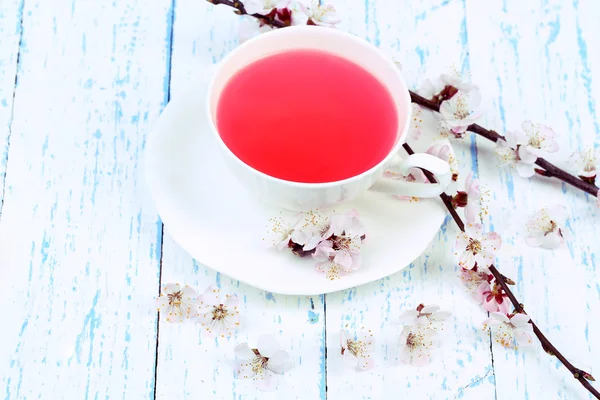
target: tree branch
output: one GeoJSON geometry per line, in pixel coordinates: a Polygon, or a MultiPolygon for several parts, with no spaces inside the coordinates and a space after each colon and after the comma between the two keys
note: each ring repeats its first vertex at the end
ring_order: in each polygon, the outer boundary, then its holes
{"type": "MultiPolygon", "coordinates": [[[[554,177],[579,189],[593,196],[598,196],[599,188],[594,185],[583,180],[559,168],[546,160],[542,158],[538,158],[534,163],[544,169],[543,175],[547,177],[554,177]]],[[[504,137],[493,130],[489,130],[477,124],[472,124],[466,129],[493,142],[496,142],[504,137]]],[[[414,92],[410,91],[411,101],[430,110],[439,112],[439,105],[434,102],[423,97],[414,92]]]]}
{"type": "MultiPolygon", "coordinates": [[[[547,353],[556,357],[573,375],[584,387],[598,399],[600,399],[600,393],[588,382],[595,379],[590,374],[576,367],[570,363],[540,330],[534,322],[530,320],[534,333],[540,342],[542,347],[547,353]]],[[[516,297],[509,287],[508,283],[513,283],[510,279],[501,274],[493,264],[489,269],[496,281],[502,288],[515,308],[516,312],[526,314],[523,306],[516,297]]],[[[443,192],[440,196],[446,207],[456,223],[460,230],[464,232],[464,223],[449,200],[451,197],[443,192]]],[[[436,182],[434,176],[428,170],[423,172],[431,182],[436,182]]],[[[410,154],[414,154],[414,150],[406,143],[402,147],[410,154]]]]}

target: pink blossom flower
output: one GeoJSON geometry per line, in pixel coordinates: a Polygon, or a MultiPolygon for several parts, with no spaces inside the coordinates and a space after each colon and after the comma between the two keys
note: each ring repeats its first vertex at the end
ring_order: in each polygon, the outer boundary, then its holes
{"type": "Polygon", "coordinates": [[[287,248],[297,225],[297,219],[292,222],[282,217],[275,217],[270,219],[266,237],[264,239],[267,243],[267,247],[274,247],[281,251],[282,249],[287,248]]]}
{"type": "Polygon", "coordinates": [[[311,25],[315,25],[329,27],[335,27],[335,25],[341,21],[338,17],[335,9],[333,5],[326,4],[320,5],[318,0],[313,0],[310,5],[306,5],[300,1],[299,4],[301,10],[305,13],[308,18],[307,24],[311,25]]]}
{"type": "Polygon", "coordinates": [[[531,246],[536,247],[540,247],[548,249],[554,249],[559,247],[564,242],[564,238],[562,228],[566,222],[566,211],[564,206],[557,205],[550,208],[546,207],[542,208],[532,215],[527,224],[528,236],[525,241],[531,246]]]}
{"type": "Polygon", "coordinates": [[[161,295],[157,298],[156,303],[157,309],[167,322],[181,323],[183,320],[197,315],[198,307],[196,300],[198,295],[194,289],[186,285],[182,288],[179,283],[169,283],[164,285],[161,295]]]}
{"type": "Polygon", "coordinates": [[[451,98],[442,102],[440,106],[440,112],[445,122],[453,133],[459,135],[465,132],[469,125],[473,124],[481,117],[482,113],[478,108],[481,101],[481,97],[478,90],[475,89],[468,92],[462,92],[460,91],[451,98]]]}
{"type": "Polygon", "coordinates": [[[504,293],[501,287],[497,285],[492,286],[488,283],[482,284],[478,287],[478,293],[481,297],[481,301],[484,309],[490,312],[499,312],[506,315],[509,311],[510,304],[508,299],[506,293],[504,293]]]}
{"type": "Polygon", "coordinates": [[[373,368],[375,364],[371,354],[374,349],[374,341],[373,334],[369,331],[361,334],[358,339],[352,338],[347,331],[341,329],[340,336],[341,355],[347,358],[352,358],[354,363],[356,364],[356,368],[360,370],[367,370],[373,368]]]}
{"type": "Polygon", "coordinates": [[[406,363],[415,366],[424,366],[430,363],[433,357],[433,352],[440,347],[439,335],[437,330],[428,325],[408,325],[404,327],[399,339],[400,345],[402,349],[400,356],[401,360],[406,363]]]}
{"type": "Polygon", "coordinates": [[[361,265],[361,259],[360,252],[362,241],[366,234],[365,229],[358,217],[358,213],[355,209],[343,215],[336,215],[331,218],[329,230],[324,236],[328,238],[317,245],[316,250],[313,256],[319,263],[327,262],[331,262],[340,267],[346,272],[359,269],[361,265]]]}
{"type": "Polygon", "coordinates": [[[472,269],[461,268],[460,279],[467,289],[467,291],[472,297],[475,300],[480,304],[483,302],[482,293],[486,291],[490,287],[490,283],[493,279],[493,275],[489,273],[486,269],[479,267],[475,267],[472,269]]]}
{"type": "Polygon", "coordinates": [[[465,184],[465,191],[467,195],[467,203],[464,210],[466,222],[470,224],[473,224],[480,220],[481,205],[480,194],[480,189],[479,180],[473,179],[471,172],[467,177],[465,184]]]}
{"type": "Polygon", "coordinates": [[[276,389],[278,383],[273,374],[282,374],[288,371],[293,367],[293,363],[288,353],[280,348],[278,343],[274,337],[270,335],[264,335],[258,338],[256,349],[251,349],[246,342],[235,347],[235,354],[236,358],[234,374],[237,379],[253,379],[260,390],[267,391],[271,391],[276,389]]]}
{"type": "Polygon", "coordinates": [[[530,319],[526,314],[511,314],[507,315],[499,312],[491,312],[489,318],[484,321],[484,329],[496,328],[495,338],[498,343],[507,348],[517,348],[517,345],[524,346],[528,346],[532,344],[533,326],[529,323],[530,319]]]}
{"type": "Polygon", "coordinates": [[[465,227],[465,232],[460,232],[456,241],[456,254],[459,255],[459,266],[467,269],[471,269],[476,265],[485,268],[489,267],[494,261],[495,254],[501,246],[501,239],[497,233],[491,232],[484,234],[482,225],[478,224],[467,224],[465,227]]]}

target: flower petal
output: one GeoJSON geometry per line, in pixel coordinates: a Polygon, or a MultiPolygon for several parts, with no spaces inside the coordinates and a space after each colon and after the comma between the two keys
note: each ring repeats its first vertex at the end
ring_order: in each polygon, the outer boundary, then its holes
{"type": "Polygon", "coordinates": [[[516,163],[515,168],[520,176],[524,178],[529,178],[535,175],[535,168],[533,164],[528,164],[520,162],[516,163]]]}
{"type": "Polygon", "coordinates": [[[156,306],[158,310],[159,311],[163,313],[166,311],[169,306],[169,298],[166,296],[161,296],[156,299],[156,306]]]}
{"type": "Polygon", "coordinates": [[[440,310],[440,307],[437,305],[433,304],[431,305],[427,305],[422,308],[420,312],[422,314],[432,314],[440,310]]]}
{"type": "Polygon", "coordinates": [[[248,359],[244,360],[239,359],[234,362],[234,375],[236,379],[245,379],[254,378],[256,374],[252,367],[252,360],[248,359]]]}
{"type": "Polygon", "coordinates": [[[516,314],[510,318],[510,323],[519,328],[523,327],[527,327],[531,329],[532,329],[532,325],[529,323],[530,319],[529,315],[523,314],[518,313],[516,314]]]}
{"type": "Polygon", "coordinates": [[[363,354],[363,356],[359,357],[357,361],[358,361],[357,365],[358,369],[365,371],[373,368],[375,365],[374,359],[369,355],[364,356],[363,354]]]}
{"type": "Polygon", "coordinates": [[[278,350],[270,357],[268,361],[267,368],[273,372],[278,374],[282,374],[288,371],[293,367],[293,363],[290,356],[287,352],[282,350],[278,350]]]}
{"type": "Polygon", "coordinates": [[[181,291],[181,287],[179,283],[167,283],[167,284],[163,286],[163,293],[168,294],[172,294],[181,291]]]}
{"type": "Polygon", "coordinates": [[[276,339],[273,335],[263,335],[258,338],[257,342],[257,346],[258,350],[263,357],[267,357],[269,358],[277,352],[280,348],[279,344],[276,339]]]}
{"type": "Polygon", "coordinates": [[[509,323],[510,321],[510,319],[505,314],[497,312],[491,312],[490,314],[490,318],[505,323],[509,323]]]}
{"type": "Polygon", "coordinates": [[[215,285],[210,285],[205,291],[199,298],[201,305],[216,305],[220,304],[220,292],[217,286],[215,285]]]}
{"type": "Polygon", "coordinates": [[[442,311],[444,310],[434,313],[431,317],[431,319],[435,321],[444,321],[450,318],[452,314],[450,311],[442,311]]]}
{"type": "Polygon", "coordinates": [[[235,357],[242,360],[251,360],[255,358],[256,356],[252,350],[250,348],[247,343],[242,343],[238,345],[237,345],[234,350],[235,357]]]}
{"type": "Polygon", "coordinates": [[[533,341],[531,336],[528,332],[522,331],[515,331],[514,337],[517,343],[521,346],[528,346],[532,345],[533,341]]]}

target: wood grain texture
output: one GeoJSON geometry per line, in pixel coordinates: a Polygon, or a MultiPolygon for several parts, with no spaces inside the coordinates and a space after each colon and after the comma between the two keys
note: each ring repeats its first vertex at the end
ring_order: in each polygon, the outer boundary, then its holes
{"type": "MultiPolygon", "coordinates": [[[[189,89],[189,82],[237,46],[239,17],[228,8],[197,0],[68,1],[4,0],[0,9],[0,185],[4,197],[0,218],[1,281],[4,285],[0,303],[8,314],[0,336],[0,394],[6,399],[61,398],[190,399],[586,399],[590,397],[559,363],[537,348],[514,351],[498,347],[480,327],[486,314],[470,301],[458,279],[453,247],[457,229],[449,219],[424,254],[400,273],[365,286],[321,297],[280,296],[254,289],[197,264],[174,243],[155,212],[142,182],[141,160],[146,134],[168,100],[189,89]],[[243,327],[233,339],[217,340],[206,337],[195,324],[157,323],[154,302],[160,281],[186,283],[202,291],[212,283],[240,297],[243,327]],[[421,302],[439,304],[455,314],[445,326],[444,351],[430,367],[405,367],[398,359],[399,314],[421,302]],[[273,333],[296,362],[296,368],[284,376],[276,393],[259,393],[249,381],[234,380],[230,363],[235,345],[246,340],[252,345],[262,333],[273,333]],[[343,364],[339,354],[339,329],[354,333],[364,327],[376,332],[376,369],[360,373],[343,364]]],[[[484,2],[473,0],[380,1],[370,0],[334,0],[343,20],[339,28],[366,38],[400,63],[410,88],[453,67],[466,74],[481,87],[486,114],[482,125],[500,130],[517,129],[525,118],[550,123],[561,136],[564,150],[600,143],[598,100],[600,96],[600,8],[596,1],[484,2]]],[[[590,197],[557,182],[520,179],[513,170],[499,169],[490,143],[471,137],[453,143],[463,172],[474,171],[491,191],[489,228],[501,233],[505,243],[497,266],[517,282],[515,291],[542,330],[577,366],[598,375],[600,352],[600,285],[597,230],[600,212],[590,197]],[[529,248],[524,242],[526,216],[543,205],[565,204],[569,215],[567,245],[554,251],[529,248]]]]}
{"type": "MultiPolygon", "coordinates": [[[[216,284],[226,293],[237,294],[240,300],[240,312],[243,319],[239,333],[230,339],[216,339],[207,337],[196,324],[191,322],[177,326],[161,321],[160,326],[156,397],[167,399],[310,399],[325,398],[325,368],[324,297],[285,296],[268,293],[227,278],[193,261],[170,237],[166,226],[163,246],[162,275],[162,284],[175,281],[187,284],[202,292],[210,285],[216,284]],[[264,393],[257,390],[251,380],[235,380],[230,362],[233,358],[233,349],[238,343],[248,342],[252,347],[261,334],[272,334],[277,337],[282,348],[289,352],[295,363],[295,368],[281,378],[277,392],[264,393]]],[[[240,19],[229,8],[191,0],[177,1],[174,13],[171,70],[171,94],[173,98],[189,89],[190,80],[206,73],[206,68],[219,60],[237,45],[237,27],[240,19]]],[[[252,260],[248,260],[248,268],[252,268],[252,260]]],[[[236,248],[232,242],[232,252],[236,248]]]]}
{"type": "MultiPolygon", "coordinates": [[[[403,271],[374,283],[326,296],[328,360],[328,399],[366,399],[405,398],[410,399],[494,398],[495,384],[489,337],[481,328],[481,322],[486,316],[468,297],[459,281],[453,246],[458,231],[451,220],[447,221],[424,254],[403,271]],[[453,313],[453,319],[446,323],[444,350],[430,366],[419,368],[404,365],[399,359],[399,336],[402,328],[398,320],[402,312],[415,307],[421,302],[439,304],[453,313]],[[375,358],[379,365],[369,372],[354,372],[342,364],[339,352],[339,329],[346,329],[353,333],[363,328],[373,330],[378,341],[375,358]]],[[[462,2],[384,2],[338,1],[336,5],[344,17],[340,28],[365,37],[400,63],[410,86],[416,88],[423,78],[433,77],[454,67],[465,74],[469,74],[469,64],[465,14],[462,2]],[[440,26],[444,26],[444,35],[440,34],[440,26]]],[[[471,140],[454,143],[464,177],[476,165],[471,140]]]]}
{"type": "MultiPolygon", "coordinates": [[[[597,4],[587,1],[568,3],[548,0],[542,4],[509,2],[489,4],[468,0],[467,15],[478,17],[468,19],[469,43],[474,81],[480,84],[484,98],[488,99],[484,126],[500,130],[519,129],[524,118],[549,123],[560,136],[563,149],[575,149],[599,143],[596,99],[600,94],[600,81],[592,72],[600,70],[599,33],[596,22],[599,14],[597,4]]],[[[478,139],[480,177],[493,190],[489,226],[502,235],[505,243],[498,262],[499,269],[517,282],[516,293],[542,330],[564,354],[582,369],[597,368],[600,348],[593,338],[600,337],[600,321],[593,316],[600,312],[600,289],[598,285],[597,254],[599,250],[596,228],[600,217],[600,211],[589,196],[559,183],[535,177],[530,180],[521,178],[513,171],[498,168],[489,143],[478,139]],[[528,247],[524,242],[526,216],[545,205],[565,204],[569,218],[566,228],[568,245],[553,251],[528,247]]],[[[536,347],[530,350],[507,351],[494,345],[498,399],[536,399],[540,398],[567,399],[592,398],[557,361],[536,347]]]]}
{"type": "Polygon", "coordinates": [[[164,39],[169,33],[166,15],[171,1],[88,2],[40,1],[31,0],[24,4],[18,77],[11,129],[11,138],[0,232],[3,292],[2,304],[9,322],[0,335],[0,360],[3,379],[2,396],[7,399],[58,398],[149,398],[153,396],[156,337],[156,312],[153,301],[157,293],[160,252],[160,226],[156,213],[140,195],[138,166],[149,124],[158,116],[165,102],[165,60],[169,51],[164,39]]]}
{"type": "MultiPolygon", "coordinates": [[[[0,187],[4,188],[5,179],[12,122],[13,118],[13,102],[16,85],[16,78],[18,63],[18,58],[22,32],[21,25],[23,2],[22,0],[9,0],[3,2],[0,11],[0,58],[0,187]]],[[[0,192],[0,204],[2,204],[4,192],[0,192]]],[[[3,211],[0,205],[0,216],[3,211]]]]}

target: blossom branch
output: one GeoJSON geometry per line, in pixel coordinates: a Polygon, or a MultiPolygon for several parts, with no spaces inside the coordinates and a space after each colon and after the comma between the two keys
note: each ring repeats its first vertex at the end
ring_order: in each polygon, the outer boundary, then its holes
{"type": "MultiPolygon", "coordinates": [[[[597,197],[600,189],[593,184],[585,181],[561,169],[543,158],[537,158],[535,164],[544,169],[540,174],[547,177],[554,177],[583,191],[597,197]]],[[[477,124],[471,124],[466,129],[493,142],[500,140],[504,140],[504,137],[493,130],[489,130],[477,124]]],[[[439,104],[424,97],[410,90],[411,101],[419,105],[434,111],[439,112],[440,108],[439,104]]]]}
{"type": "Polygon", "coordinates": [[[210,3],[216,5],[222,4],[230,7],[235,9],[235,13],[239,15],[248,15],[258,19],[264,23],[272,27],[281,28],[289,26],[290,25],[276,19],[274,14],[264,15],[256,13],[252,14],[248,14],[243,3],[241,1],[233,0],[206,0],[210,3]]]}
{"type": "MultiPolygon", "coordinates": [[[[583,386],[598,399],[600,399],[600,393],[591,385],[589,381],[595,381],[592,375],[576,367],[565,358],[560,352],[541,331],[531,318],[529,322],[532,326],[534,333],[540,342],[543,349],[549,354],[558,358],[560,362],[564,365],[583,386]]],[[[508,284],[513,282],[510,279],[501,274],[495,266],[491,265],[489,269],[496,281],[501,287],[513,305],[516,313],[526,314],[523,304],[519,301],[511,290],[508,284]]],[[[452,217],[461,231],[465,232],[465,225],[449,200],[450,196],[443,192],[440,196],[452,217]]],[[[436,182],[434,175],[428,171],[423,170],[424,173],[431,182],[436,182]]],[[[402,145],[409,155],[415,153],[408,144],[402,145]]]]}

